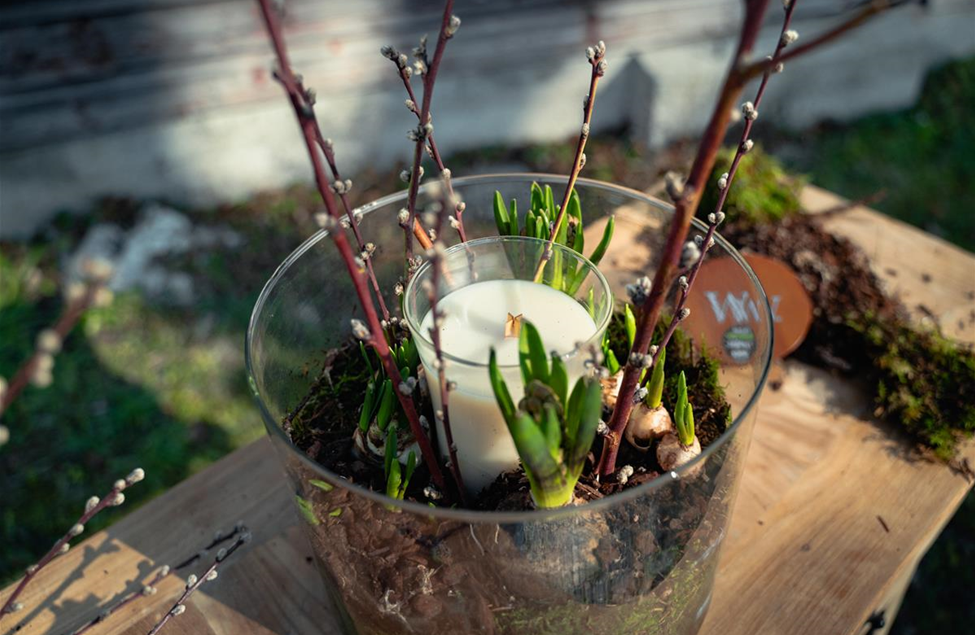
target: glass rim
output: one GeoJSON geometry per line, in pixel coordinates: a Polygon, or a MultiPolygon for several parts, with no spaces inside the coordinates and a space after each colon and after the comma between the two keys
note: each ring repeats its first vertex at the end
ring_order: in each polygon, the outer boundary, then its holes
{"type": "MultiPolygon", "coordinates": [[[[384,494],[350,481],[310,458],[294,444],[268,409],[258,389],[254,372],[252,342],[265,304],[277,285],[294,264],[308,251],[329,235],[328,230],[321,229],[307,239],[280,264],[264,286],[253,309],[245,338],[245,363],[249,384],[269,435],[280,439],[293,457],[309,469],[329,479],[330,483],[379,504],[391,506],[413,514],[439,519],[473,523],[503,524],[533,522],[564,517],[588,511],[603,511],[638,498],[679,479],[684,474],[689,473],[730,441],[737,433],[740,424],[757,405],[771,368],[774,333],[771,308],[765,291],[753,270],[735,248],[715,231],[714,240],[743,271],[760,296],[757,300],[765,310],[766,324],[769,336],[765,358],[757,361],[763,365],[759,379],[747,402],[723,433],[694,459],[672,471],[661,475],[645,483],[585,504],[548,510],[490,511],[434,507],[418,502],[392,499],[384,494]]],[[[526,172],[476,175],[451,179],[455,187],[500,181],[527,182],[539,181],[566,184],[569,178],[565,175],[526,172]]],[[[672,216],[674,207],[641,191],[597,180],[579,177],[575,184],[626,196],[657,208],[672,216]]],[[[356,208],[353,212],[365,214],[392,204],[400,204],[406,200],[408,192],[404,190],[380,198],[356,208]]],[[[708,227],[697,218],[692,218],[692,227],[704,233],[708,227]]],[[[435,181],[420,186],[420,192],[426,191],[435,181]]]]}
{"type": "MultiPolygon", "coordinates": [[[[419,283],[422,274],[429,270],[431,261],[427,259],[411,278],[404,292],[404,317],[413,336],[420,339],[423,343],[432,348],[433,342],[421,327],[423,320],[413,313],[409,299],[411,293],[419,283]]],[[[445,250],[445,256],[484,244],[493,243],[519,243],[545,245],[548,241],[532,237],[506,235],[504,236],[489,236],[470,240],[465,243],[458,243],[445,250]]],[[[612,299],[612,289],[602,272],[585,256],[561,244],[553,243],[553,250],[576,259],[589,269],[590,274],[594,274],[606,295],[612,299]]],[[[558,356],[563,360],[567,360],[587,350],[594,342],[601,339],[613,316],[612,306],[596,325],[596,330],[592,335],[569,351],[558,356]]],[[[488,368],[488,362],[477,362],[450,354],[443,350],[443,357],[450,362],[471,368],[488,368]]],[[[516,362],[511,364],[498,364],[499,368],[511,369],[520,367],[516,362]]]]}

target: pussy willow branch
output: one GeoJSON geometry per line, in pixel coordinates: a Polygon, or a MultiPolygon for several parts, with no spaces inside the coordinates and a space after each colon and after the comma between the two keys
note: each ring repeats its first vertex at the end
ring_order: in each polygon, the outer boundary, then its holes
{"type": "Polygon", "coordinates": [[[748,79],[753,79],[761,75],[778,63],[783,63],[816,49],[867,23],[873,18],[890,9],[910,4],[920,4],[919,0],[866,0],[854,14],[844,21],[821,34],[809,39],[802,44],[790,48],[777,57],[776,62],[766,59],[749,64],[742,70],[742,74],[748,79]]]}
{"type": "Polygon", "coordinates": [[[441,328],[444,315],[438,306],[438,299],[441,276],[444,264],[443,257],[445,246],[439,237],[450,205],[456,209],[455,193],[450,192],[442,202],[436,215],[435,228],[436,241],[432,250],[431,260],[432,274],[428,295],[433,321],[429,333],[434,346],[441,402],[441,411],[439,416],[443,429],[450,461],[450,469],[457,485],[462,503],[467,504],[467,495],[458,461],[455,443],[453,439],[449,413],[449,393],[452,387],[448,382],[446,375],[446,360],[444,359],[441,338],[441,328]]]}
{"type": "Polygon", "coordinates": [[[103,622],[126,606],[143,597],[148,597],[156,594],[158,585],[164,580],[202,559],[209,551],[224,543],[247,533],[247,528],[241,523],[237,523],[233,529],[227,533],[219,532],[209,544],[201,550],[174,566],[161,566],[154,576],[139,589],[128,594],[113,604],[105,608],[94,618],[73,631],[70,635],[82,635],[95,626],[103,622]]]}
{"type": "MultiPolygon", "coordinates": [[[[678,325],[688,315],[684,310],[688,297],[708,252],[714,244],[714,235],[718,226],[725,216],[722,211],[742,158],[753,146],[749,138],[771,75],[780,71],[783,57],[790,40],[786,36],[796,4],[794,0],[786,6],[782,29],[773,55],[767,58],[761,80],[752,107],[743,112],[744,122],[743,129],[729,171],[721,176],[718,181],[719,195],[713,211],[708,216],[709,225],[705,236],[699,245],[700,253],[691,267],[688,275],[680,278],[680,287],[672,321],[656,349],[652,351],[651,368],[656,363],[662,349],[666,348],[678,325]]],[[[651,374],[647,373],[642,381],[645,386],[651,374]]]]}
{"type": "Polygon", "coordinates": [[[335,181],[333,188],[340,198],[350,226],[353,232],[361,257],[364,262],[367,274],[384,319],[388,324],[390,315],[386,305],[372,265],[372,256],[362,238],[358,221],[348,201],[347,194],[349,181],[343,181],[337,166],[333,145],[330,139],[325,139],[322,134],[320,128],[316,127],[316,140],[325,157],[335,181]]]}
{"type": "MultiPolygon", "coordinates": [[[[652,373],[649,372],[657,362],[659,357],[668,344],[680,323],[690,314],[689,308],[685,312],[685,305],[698,274],[703,264],[707,253],[714,244],[714,237],[717,227],[724,218],[724,213],[719,211],[709,215],[709,224],[705,235],[699,246],[700,253],[689,269],[688,273],[679,278],[679,293],[672,320],[659,343],[649,348],[651,359],[647,372],[640,385],[646,386],[649,382],[652,373]]],[[[742,138],[742,145],[747,139],[742,138]]],[[[729,177],[728,184],[732,181],[729,177]]]]}
{"type": "Polygon", "coordinates": [[[218,569],[221,564],[249,540],[250,534],[245,532],[239,535],[230,546],[219,551],[213,562],[203,574],[198,577],[194,575],[190,576],[182,594],[173,606],[153,628],[149,631],[148,635],[156,635],[168,622],[172,618],[181,615],[186,609],[186,602],[192,594],[196,592],[204,583],[215,580],[218,575],[218,569]]]}
{"type": "Polygon", "coordinates": [[[111,293],[103,286],[110,274],[103,276],[90,276],[90,280],[70,290],[68,302],[55,324],[43,332],[33,353],[17,370],[6,387],[0,393],[0,416],[7,409],[34,378],[43,359],[52,357],[59,351],[64,340],[74,328],[85,311],[95,304],[101,294],[111,293]],[[42,341],[45,335],[53,341],[54,346],[46,346],[42,341]],[[75,288],[79,290],[73,294],[75,288]]]}
{"type": "MultiPolygon", "coordinates": [[[[430,113],[436,77],[442,60],[447,41],[451,38],[459,25],[459,21],[452,13],[455,0],[446,0],[442,17],[441,25],[433,58],[423,74],[423,95],[416,135],[414,154],[409,187],[407,208],[409,215],[408,227],[413,227],[416,221],[416,201],[420,177],[420,165],[424,148],[427,138],[433,132],[430,113]]],[[[413,247],[412,234],[407,234],[406,242],[407,262],[413,261],[413,247]]]]}
{"type": "MultiPolygon", "coordinates": [[[[746,0],[745,13],[738,45],[708,125],[703,135],[686,184],[672,187],[675,203],[675,210],[659,266],[656,271],[650,292],[637,313],[638,325],[631,353],[646,354],[651,344],[651,339],[668,291],[678,268],[682,250],[708,176],[712,170],[718,150],[727,130],[732,110],[748,80],[739,71],[756,43],[769,0],[746,0]]],[[[617,454],[633,405],[634,397],[642,369],[638,364],[627,363],[614,409],[609,421],[596,474],[605,476],[614,472],[617,454]]],[[[796,2],[788,4],[787,15],[790,16],[796,2]]]]}
{"type": "MultiPolygon", "coordinates": [[[[429,154],[437,166],[440,173],[444,177],[444,181],[447,188],[448,195],[452,197],[454,193],[450,176],[450,172],[446,167],[434,138],[432,131],[427,137],[429,154]]],[[[419,123],[421,120],[421,115],[411,81],[411,74],[407,65],[402,68],[398,68],[398,74],[402,81],[407,93],[409,108],[416,116],[419,123]]],[[[467,205],[459,199],[455,206],[456,229],[462,243],[467,241],[466,234],[463,223],[463,214],[467,205]]]]}
{"type": "Polygon", "coordinates": [[[155,594],[158,585],[172,574],[170,567],[164,566],[157,571],[156,575],[138,590],[130,593],[114,604],[106,608],[97,616],[84,624],[77,629],[72,631],[70,635],[82,635],[88,631],[93,627],[104,622],[112,615],[116,613],[126,606],[143,597],[147,597],[155,594]]]}
{"type": "Polygon", "coordinates": [[[541,281],[545,265],[552,258],[552,247],[566,214],[566,209],[578,176],[585,163],[585,148],[590,132],[591,121],[599,79],[605,74],[607,64],[604,59],[606,48],[604,42],[600,41],[596,46],[587,49],[587,57],[592,68],[588,94],[583,105],[583,121],[571,170],[558,215],[552,227],[546,247],[535,271],[534,280],[537,283],[541,281]]]}
{"type": "MultiPolygon", "coordinates": [[[[763,75],[754,103],[756,111],[760,105],[766,86],[771,75],[781,69],[781,64],[831,41],[847,32],[860,26],[887,9],[916,2],[916,0],[872,0],[866,4],[851,18],[804,44],[788,48],[782,36],[788,28],[792,15],[792,6],[787,9],[783,30],[774,54],[762,61],[753,63],[745,67],[742,73],[747,79],[763,75]]],[[[752,147],[749,137],[755,119],[746,118],[742,134],[729,172],[719,179],[719,196],[714,210],[709,216],[709,227],[700,247],[700,254],[681,285],[674,311],[674,318],[655,350],[651,346],[652,356],[651,368],[656,362],[661,350],[667,346],[678,324],[685,316],[682,311],[709,249],[713,246],[713,236],[724,215],[721,211],[725,203],[741,159],[752,147]]],[[[651,375],[647,372],[642,383],[646,385],[651,375]]]]}
{"type": "MultiPolygon", "coordinates": [[[[308,102],[308,95],[300,91],[290,63],[278,19],[270,0],[258,0],[262,15],[277,58],[278,68],[277,75],[287,94],[299,124],[311,164],[316,184],[330,218],[332,227],[329,234],[346,267],[349,277],[353,284],[368,327],[361,339],[375,350],[394,386],[403,382],[399,370],[393,359],[367,285],[363,270],[357,265],[348,240],[338,223],[339,213],[317,147],[318,123],[308,102]]],[[[397,391],[396,392],[434,483],[443,490],[445,485],[437,457],[420,423],[412,398],[397,391]]]]}
{"type": "Polygon", "coordinates": [[[103,498],[93,497],[86,502],[84,511],[76,522],[53,546],[37,563],[28,567],[25,576],[7,599],[0,610],[0,621],[8,614],[14,613],[24,608],[17,600],[27,586],[40,571],[56,558],[68,552],[70,548],[70,541],[84,532],[85,526],[93,517],[106,508],[121,505],[125,499],[123,491],[144,478],[144,470],[136,468],[126,478],[117,480],[110,491],[103,498]]]}

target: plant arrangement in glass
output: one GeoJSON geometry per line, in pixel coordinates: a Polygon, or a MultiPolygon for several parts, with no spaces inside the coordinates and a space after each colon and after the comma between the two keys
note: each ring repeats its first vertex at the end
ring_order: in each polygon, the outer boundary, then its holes
{"type": "MultiPolygon", "coordinates": [[[[339,173],[334,145],[321,131],[314,110],[316,96],[293,70],[271,0],[259,2],[277,59],[275,74],[292,104],[325,208],[318,218],[322,228],[278,269],[257,302],[248,335],[247,368],[269,431],[284,462],[336,612],[348,633],[547,633],[551,632],[692,633],[702,622],[757,397],[763,387],[771,353],[771,319],[764,293],[746,264],[715,232],[724,219],[723,200],[742,159],[754,146],[749,137],[770,78],[797,47],[790,25],[796,3],[785,2],[782,29],[771,56],[750,60],[768,2],[747,0],[739,45],[689,175],[666,178],[673,207],[630,190],[580,178],[599,84],[609,66],[603,41],[585,50],[591,73],[581,127],[568,176],[503,175],[454,179],[436,145],[431,107],[435,82],[446,47],[461,26],[447,0],[432,54],[425,36],[410,55],[383,47],[407,93],[406,107],[415,117],[412,166],[401,174],[408,190],[354,210],[347,201],[352,182],[339,173]],[[723,259],[729,284],[752,299],[756,319],[750,326],[753,355],[735,364],[701,334],[686,332],[687,300],[706,257],[723,259]],[[721,193],[705,224],[693,219],[734,109],[744,122],[733,163],[717,180],[721,193]],[[737,106],[741,92],[752,78],[761,78],[754,99],[737,106]],[[422,185],[424,153],[430,157],[440,176],[422,185]],[[642,249],[637,276],[626,261],[642,249]],[[320,372],[308,372],[310,355],[320,372]]],[[[826,42],[850,27],[843,25],[813,41],[826,42]]]]}

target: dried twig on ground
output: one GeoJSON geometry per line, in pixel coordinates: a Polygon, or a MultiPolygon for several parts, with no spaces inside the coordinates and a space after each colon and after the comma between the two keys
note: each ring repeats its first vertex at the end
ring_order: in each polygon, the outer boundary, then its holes
{"type": "Polygon", "coordinates": [[[116,602],[106,607],[93,619],[73,631],[70,635],[82,635],[95,626],[103,622],[123,608],[142,597],[147,597],[155,595],[159,584],[168,577],[176,574],[207,556],[211,550],[231,540],[248,533],[246,526],[238,522],[232,530],[226,533],[219,531],[208,545],[196,553],[173,566],[166,565],[159,568],[154,576],[139,589],[126,595],[116,602]]]}
{"type": "Polygon", "coordinates": [[[215,580],[218,576],[218,569],[220,565],[244,544],[250,540],[250,534],[245,531],[238,535],[230,546],[219,550],[211,565],[199,576],[192,574],[187,578],[184,591],[173,606],[153,628],[149,631],[148,635],[156,635],[173,617],[177,617],[186,611],[186,601],[205,583],[215,580]]]}

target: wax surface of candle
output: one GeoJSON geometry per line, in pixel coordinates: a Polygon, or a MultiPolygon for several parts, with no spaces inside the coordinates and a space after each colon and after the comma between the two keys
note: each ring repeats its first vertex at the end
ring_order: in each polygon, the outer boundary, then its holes
{"type": "MultiPolygon", "coordinates": [[[[445,316],[441,334],[443,350],[452,356],[476,363],[487,364],[492,345],[496,350],[499,365],[518,365],[518,337],[504,338],[507,314],[520,315],[537,326],[542,335],[546,350],[565,354],[571,352],[577,342],[588,340],[595,332],[595,324],[586,309],[573,298],[548,286],[520,280],[496,280],[473,284],[450,293],[440,300],[439,304],[445,316]]],[[[432,325],[432,315],[428,312],[423,321],[423,329],[426,334],[432,325]]]]}
{"type": "MultiPolygon", "coordinates": [[[[574,298],[547,286],[519,280],[494,280],[469,285],[446,295],[439,303],[445,315],[441,333],[444,352],[475,364],[487,364],[491,347],[495,348],[505,379],[515,401],[519,401],[523,393],[521,376],[518,367],[518,338],[504,338],[507,314],[520,315],[539,329],[547,350],[563,354],[573,351],[577,342],[589,340],[596,333],[596,325],[586,309],[574,298]]],[[[474,366],[448,361],[446,372],[448,380],[456,383],[456,389],[450,392],[449,411],[452,431],[466,488],[472,493],[478,492],[501,473],[518,465],[518,455],[494,397],[486,366],[474,366]]],[[[578,353],[566,363],[571,387],[583,372],[582,359],[586,353],[578,353]]],[[[420,351],[425,367],[432,368],[433,352],[429,346],[421,346],[420,351]]],[[[436,374],[430,373],[434,406],[441,409],[439,392],[436,388],[436,374]]],[[[429,311],[421,324],[426,335],[434,322],[429,311]]],[[[446,443],[442,428],[438,425],[440,445],[446,455],[446,443]]]]}

